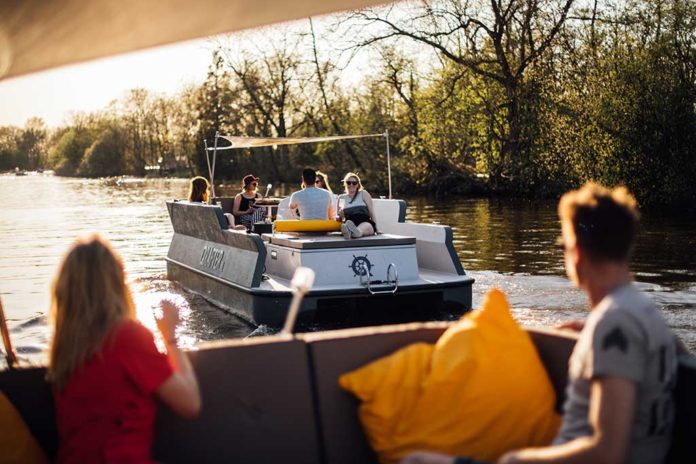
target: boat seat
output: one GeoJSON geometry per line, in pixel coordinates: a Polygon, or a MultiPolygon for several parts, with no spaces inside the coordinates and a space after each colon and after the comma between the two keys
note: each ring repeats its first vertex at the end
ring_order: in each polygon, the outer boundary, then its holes
{"type": "MultiPolygon", "coordinates": [[[[338,386],[338,376],[414,342],[434,343],[450,324],[443,322],[393,325],[302,334],[294,338],[275,336],[201,344],[197,351],[187,352],[197,374],[203,396],[203,410],[200,418],[194,421],[181,420],[163,406],[158,410],[153,458],[165,462],[256,462],[260,463],[286,461],[309,463],[376,463],[376,457],[370,448],[358,420],[356,399],[338,386]]],[[[45,381],[45,367],[0,371],[0,389],[12,402],[49,456],[54,456],[58,444],[53,399],[49,385],[45,381]]],[[[696,462],[696,359],[692,356],[681,356],[676,393],[676,424],[673,434],[673,445],[667,463],[696,462]]],[[[527,329],[554,385],[558,411],[565,397],[567,362],[575,342],[574,335],[550,330],[527,329]]]]}
{"type": "Polygon", "coordinates": [[[323,249],[346,248],[358,248],[380,246],[411,245],[416,244],[416,239],[412,237],[390,234],[382,234],[348,240],[339,233],[277,233],[273,234],[263,234],[262,238],[272,244],[283,246],[295,249],[323,249]]]}
{"type": "Polygon", "coordinates": [[[219,205],[222,209],[224,213],[232,214],[233,211],[234,197],[216,197],[212,199],[212,205],[219,205]]]}
{"type": "Polygon", "coordinates": [[[197,375],[203,399],[202,415],[195,421],[182,419],[166,408],[159,408],[153,455],[156,461],[172,463],[209,462],[269,463],[289,460],[310,464],[320,462],[318,440],[311,390],[309,364],[304,342],[282,337],[262,337],[242,340],[232,340],[199,345],[199,350],[188,353],[197,375]]]}

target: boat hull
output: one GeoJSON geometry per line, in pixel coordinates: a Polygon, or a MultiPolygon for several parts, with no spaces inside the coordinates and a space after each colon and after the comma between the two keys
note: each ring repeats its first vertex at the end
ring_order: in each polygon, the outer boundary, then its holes
{"type": "MultiPolygon", "coordinates": [[[[261,236],[228,229],[221,207],[185,202],[167,202],[174,233],[166,260],[168,279],[179,283],[185,288],[252,323],[277,327],[283,325],[292,296],[291,281],[295,270],[301,266],[312,268],[316,275],[314,286],[304,299],[299,314],[299,322],[318,322],[329,325],[334,322],[344,325],[364,325],[453,318],[471,308],[473,278],[465,274],[453,250],[450,227],[429,225],[407,224],[409,235],[386,233],[357,240],[346,240],[339,234],[306,235],[268,234],[261,236]]],[[[381,211],[380,224],[396,230],[403,219],[404,202],[389,201],[381,211]]]]}
{"type": "MultiPolygon", "coordinates": [[[[366,323],[393,323],[454,317],[472,309],[472,278],[453,283],[402,286],[396,294],[371,295],[365,288],[314,291],[307,294],[303,300],[298,317],[299,321],[305,323],[320,322],[324,323],[341,322],[357,324],[366,323]]],[[[260,288],[245,288],[174,261],[167,260],[167,279],[176,281],[188,290],[200,295],[207,300],[252,324],[279,327],[284,323],[292,296],[292,292],[268,290],[260,288]]]]}

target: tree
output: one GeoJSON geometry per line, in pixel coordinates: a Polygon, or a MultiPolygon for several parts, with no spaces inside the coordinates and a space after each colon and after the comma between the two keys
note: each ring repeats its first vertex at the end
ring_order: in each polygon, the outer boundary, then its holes
{"type": "Polygon", "coordinates": [[[77,173],[81,176],[90,177],[117,176],[125,173],[125,161],[126,139],[118,126],[111,126],[103,130],[96,139],[86,151],[77,173]]]}
{"type": "Polygon", "coordinates": [[[532,162],[529,147],[530,142],[524,133],[528,108],[524,103],[527,72],[547,53],[564,25],[573,0],[498,0],[482,1],[437,0],[418,2],[402,8],[393,6],[378,10],[364,10],[353,13],[348,17],[349,28],[360,30],[355,46],[364,47],[396,38],[406,38],[430,48],[443,59],[501,86],[504,95],[505,125],[500,142],[501,163],[488,167],[494,184],[501,187],[506,183],[522,187],[527,181],[524,176],[526,167],[532,162]]]}

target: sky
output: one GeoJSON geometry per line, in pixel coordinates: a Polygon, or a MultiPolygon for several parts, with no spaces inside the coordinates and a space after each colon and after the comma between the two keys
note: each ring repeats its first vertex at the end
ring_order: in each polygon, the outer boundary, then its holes
{"type": "MultiPolygon", "coordinates": [[[[300,20],[267,27],[170,45],[86,62],[0,81],[0,127],[11,125],[23,128],[28,118],[41,117],[49,128],[54,128],[67,123],[71,112],[88,113],[105,109],[112,101],[122,99],[130,89],[144,88],[155,93],[163,93],[171,96],[180,92],[187,84],[201,84],[205,79],[212,60],[212,51],[218,43],[232,45],[233,54],[236,47],[272,48],[276,37],[300,32],[308,33],[308,20],[300,20]]],[[[333,60],[342,60],[336,54],[336,47],[340,44],[341,38],[333,36],[327,39],[325,35],[332,34],[333,16],[329,15],[313,19],[318,38],[317,43],[320,55],[330,54],[333,60]]],[[[355,85],[374,64],[370,62],[369,53],[359,53],[347,65],[341,76],[344,85],[355,85]]]]}
{"type": "Polygon", "coordinates": [[[171,95],[175,94],[188,84],[203,82],[210,64],[213,45],[209,40],[203,39],[116,56],[0,81],[0,126],[12,125],[23,127],[27,119],[35,116],[43,118],[49,127],[56,127],[62,124],[69,112],[90,112],[105,108],[111,101],[122,97],[129,89],[142,88],[171,95]]]}

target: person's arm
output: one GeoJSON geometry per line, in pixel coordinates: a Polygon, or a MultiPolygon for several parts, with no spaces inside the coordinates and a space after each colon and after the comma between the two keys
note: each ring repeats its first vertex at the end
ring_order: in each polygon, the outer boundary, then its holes
{"type": "Polygon", "coordinates": [[[372,197],[371,196],[367,191],[363,190],[363,194],[362,192],[364,202],[367,206],[370,217],[376,225],[377,221],[375,217],[374,212],[372,197]]]}
{"type": "Polygon", "coordinates": [[[607,376],[593,380],[591,386],[589,421],[594,431],[594,435],[576,439],[561,445],[538,448],[523,449],[505,454],[497,463],[501,464],[528,463],[562,463],[566,464],[595,462],[608,463],[623,463],[627,461],[637,392],[636,385],[633,381],[618,377],[607,376]]]}
{"type": "Polygon", "coordinates": [[[195,418],[200,414],[201,406],[201,395],[195,374],[188,358],[176,345],[175,329],[179,321],[179,309],[175,304],[167,300],[163,300],[160,304],[162,312],[162,317],[157,319],[157,325],[165,342],[167,349],[168,358],[175,372],[155,391],[159,399],[180,416],[188,418],[195,418]]]}
{"type": "Polygon", "coordinates": [[[241,194],[237,194],[234,199],[232,213],[235,216],[240,216],[245,214],[246,213],[240,211],[241,198],[241,194]]]}
{"type": "Polygon", "coordinates": [[[328,207],[327,216],[329,220],[335,219],[334,218],[334,213],[333,198],[330,194],[329,196],[328,201],[328,207]]]}
{"type": "Polygon", "coordinates": [[[553,327],[556,329],[563,330],[563,329],[570,330],[577,332],[581,332],[585,325],[585,320],[569,320],[561,323],[553,327]]]}
{"type": "Polygon", "coordinates": [[[290,198],[290,202],[288,206],[291,213],[292,217],[297,218],[295,219],[299,218],[297,209],[299,205],[298,204],[295,199],[295,194],[293,193],[290,198]]]}

